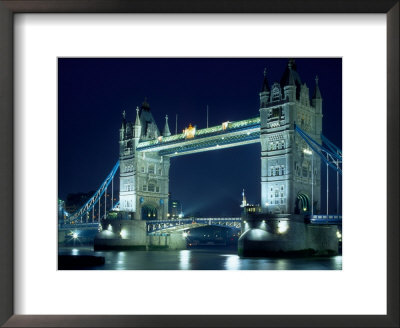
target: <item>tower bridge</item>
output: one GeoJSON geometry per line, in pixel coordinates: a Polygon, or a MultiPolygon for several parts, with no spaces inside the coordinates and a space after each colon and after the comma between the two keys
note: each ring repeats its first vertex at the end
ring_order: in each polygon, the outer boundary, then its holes
{"type": "MultiPolygon", "coordinates": [[[[68,223],[90,221],[90,210],[94,221],[93,207],[97,204],[101,213],[100,200],[109,185],[113,186],[113,182],[118,166],[120,183],[118,218],[123,222],[132,221],[128,230],[133,234],[134,229],[149,233],[160,230],[175,231],[194,223],[182,221],[178,225],[167,218],[168,207],[170,158],[183,155],[255,143],[261,143],[261,205],[260,212],[256,215],[247,214],[250,230],[265,229],[261,227],[266,218],[276,219],[276,225],[270,225],[269,230],[279,235],[282,216],[296,221],[318,226],[322,224],[341,224],[341,216],[338,214],[333,218],[321,208],[321,175],[322,163],[326,164],[327,176],[332,169],[337,175],[337,208],[339,208],[339,176],[341,176],[342,151],[322,135],[323,101],[319,87],[319,80],[316,76],[313,97],[310,99],[308,86],[301,81],[294,59],[289,61],[280,81],[269,84],[266,70],[259,95],[260,103],[258,116],[235,122],[225,122],[209,128],[199,129],[191,124],[180,133],[172,135],[169,128],[167,115],[162,133],[158,128],[146,99],[137,109],[135,122],[129,122],[124,111],[119,132],[119,161],[98,191],[80,210],[68,219],[68,223]]],[[[196,225],[210,224],[218,220],[201,221],[197,220],[196,225]]],[[[104,219],[108,213],[105,204],[104,219]]],[[[119,227],[122,237],[127,236],[119,227]]],[[[241,222],[242,231],[247,227],[241,222]]]]}

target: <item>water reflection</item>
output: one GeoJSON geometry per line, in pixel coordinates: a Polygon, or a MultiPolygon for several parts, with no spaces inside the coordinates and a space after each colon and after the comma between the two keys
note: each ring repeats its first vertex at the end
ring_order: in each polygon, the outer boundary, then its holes
{"type": "Polygon", "coordinates": [[[286,259],[278,259],[276,262],[276,269],[279,270],[288,270],[288,260],[286,259]]]}
{"type": "Polygon", "coordinates": [[[84,255],[93,255],[105,257],[105,264],[100,266],[89,268],[96,270],[342,270],[342,256],[326,257],[304,258],[241,258],[237,255],[235,250],[223,249],[204,249],[167,251],[93,251],[92,247],[76,247],[70,247],[60,248],[59,254],[84,255]]]}
{"type": "Polygon", "coordinates": [[[224,268],[227,270],[239,270],[240,268],[241,263],[240,262],[240,257],[237,255],[224,255],[225,259],[225,261],[224,268]]]}
{"type": "Polygon", "coordinates": [[[180,251],[179,252],[179,268],[182,270],[187,270],[191,269],[190,263],[191,251],[189,250],[182,250],[180,251]]]}

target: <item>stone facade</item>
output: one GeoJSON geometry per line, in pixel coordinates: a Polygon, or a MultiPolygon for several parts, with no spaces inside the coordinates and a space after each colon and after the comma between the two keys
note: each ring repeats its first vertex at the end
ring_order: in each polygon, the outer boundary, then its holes
{"type": "MultiPolygon", "coordinates": [[[[127,122],[124,113],[120,134],[120,210],[130,217],[138,220],[147,219],[166,219],[168,211],[169,173],[170,161],[169,157],[161,156],[155,153],[136,152],[136,148],[139,141],[152,140],[158,138],[160,134],[147,102],[145,101],[140,108],[136,109],[136,119],[134,123],[127,122]]],[[[168,125],[166,120],[166,125],[169,133],[168,125]]]]}
{"type": "Polygon", "coordinates": [[[288,65],[283,75],[280,84],[276,82],[269,86],[266,71],[264,73],[264,80],[260,96],[260,118],[261,124],[260,131],[261,153],[261,201],[263,212],[275,214],[283,213],[288,214],[295,214],[318,213],[320,205],[321,162],[319,156],[313,155],[305,141],[295,131],[295,123],[321,145],[322,119],[322,98],[319,90],[317,77],[314,95],[310,104],[309,91],[307,84],[303,84],[297,71],[295,61],[290,59],[288,65]]]}

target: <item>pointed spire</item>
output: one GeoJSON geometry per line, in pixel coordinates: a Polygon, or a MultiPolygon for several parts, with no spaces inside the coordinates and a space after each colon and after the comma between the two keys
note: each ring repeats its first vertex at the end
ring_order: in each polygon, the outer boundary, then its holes
{"type": "Polygon", "coordinates": [[[284,72],[280,82],[282,88],[286,86],[299,86],[302,84],[301,81],[299,74],[297,72],[296,64],[294,59],[289,59],[288,62],[287,66],[284,72]]]}
{"type": "Polygon", "coordinates": [[[243,207],[247,206],[247,201],[245,195],[245,189],[243,189],[242,196],[242,202],[241,207],[243,207]]]}
{"type": "Polygon", "coordinates": [[[136,115],[135,126],[140,126],[141,124],[139,116],[139,108],[137,105],[136,110],[136,115]]]}
{"type": "Polygon", "coordinates": [[[267,68],[265,68],[264,71],[264,78],[262,87],[261,92],[270,92],[270,89],[269,84],[267,78],[267,68]]]}
{"type": "Polygon", "coordinates": [[[288,63],[289,72],[289,76],[288,83],[287,85],[294,86],[295,84],[294,76],[293,75],[294,63],[294,59],[290,59],[288,63]]]}
{"type": "Polygon", "coordinates": [[[141,109],[144,110],[150,111],[150,107],[148,101],[147,102],[147,98],[146,96],[141,106],[141,109]]]}
{"type": "Polygon", "coordinates": [[[122,115],[122,122],[121,129],[125,129],[126,127],[126,112],[127,111],[123,110],[122,115]]]}
{"type": "Polygon", "coordinates": [[[167,116],[166,114],[165,121],[166,119],[165,124],[162,135],[165,137],[167,137],[171,135],[168,123],[168,114],[167,116]]]}
{"type": "Polygon", "coordinates": [[[313,99],[322,99],[320,91],[318,82],[319,82],[318,74],[315,79],[316,83],[314,94],[312,98],[313,99]]]}

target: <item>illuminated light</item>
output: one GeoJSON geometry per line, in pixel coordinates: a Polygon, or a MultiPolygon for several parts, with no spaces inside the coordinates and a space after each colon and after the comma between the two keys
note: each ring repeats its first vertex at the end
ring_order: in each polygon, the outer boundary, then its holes
{"type": "Polygon", "coordinates": [[[175,152],[175,154],[178,154],[178,152],[175,152]]]}
{"type": "Polygon", "coordinates": [[[307,148],[303,149],[303,152],[308,155],[312,155],[312,151],[309,149],[305,149],[307,148]]]}
{"type": "Polygon", "coordinates": [[[183,232],[182,235],[185,239],[188,235],[188,233],[187,232],[183,232]]]}
{"type": "Polygon", "coordinates": [[[265,220],[262,220],[262,223],[265,223],[265,220]]]}
{"type": "Polygon", "coordinates": [[[289,226],[287,221],[280,221],[278,224],[278,233],[282,234],[286,232],[288,230],[289,226]]]}
{"type": "Polygon", "coordinates": [[[264,204],[267,206],[271,205],[267,202],[264,204]]]}
{"type": "Polygon", "coordinates": [[[170,217],[170,213],[167,213],[167,217],[170,217]]]}
{"type": "Polygon", "coordinates": [[[336,234],[338,239],[340,239],[342,236],[339,230],[337,230],[336,234]]]}
{"type": "Polygon", "coordinates": [[[74,232],[72,236],[74,238],[72,239],[77,239],[78,237],[78,233],[76,232],[74,232]]]}
{"type": "Polygon", "coordinates": [[[219,147],[218,143],[216,146],[217,147],[219,147]]]}
{"type": "Polygon", "coordinates": [[[190,139],[195,137],[196,131],[196,127],[194,127],[190,124],[189,123],[189,127],[184,130],[184,132],[186,139],[190,139]]]}
{"type": "Polygon", "coordinates": [[[183,213],[180,213],[179,216],[179,218],[182,218],[183,217],[183,213]]]}
{"type": "Polygon", "coordinates": [[[150,215],[152,214],[148,213],[148,217],[152,216],[150,215]]]}
{"type": "Polygon", "coordinates": [[[244,223],[246,224],[247,222],[245,219],[244,223]]]}
{"type": "Polygon", "coordinates": [[[120,235],[123,239],[124,238],[127,236],[127,232],[123,229],[122,231],[121,229],[120,235]]]}
{"type": "Polygon", "coordinates": [[[228,121],[224,122],[222,124],[222,129],[225,130],[227,129],[230,122],[228,121]]]}
{"type": "Polygon", "coordinates": [[[247,132],[247,135],[250,135],[250,132],[247,132]]]}
{"type": "Polygon", "coordinates": [[[162,136],[159,136],[158,139],[159,142],[161,142],[163,138],[162,136]]]}
{"type": "Polygon", "coordinates": [[[303,207],[303,211],[306,211],[308,209],[305,207],[303,207]]]}

